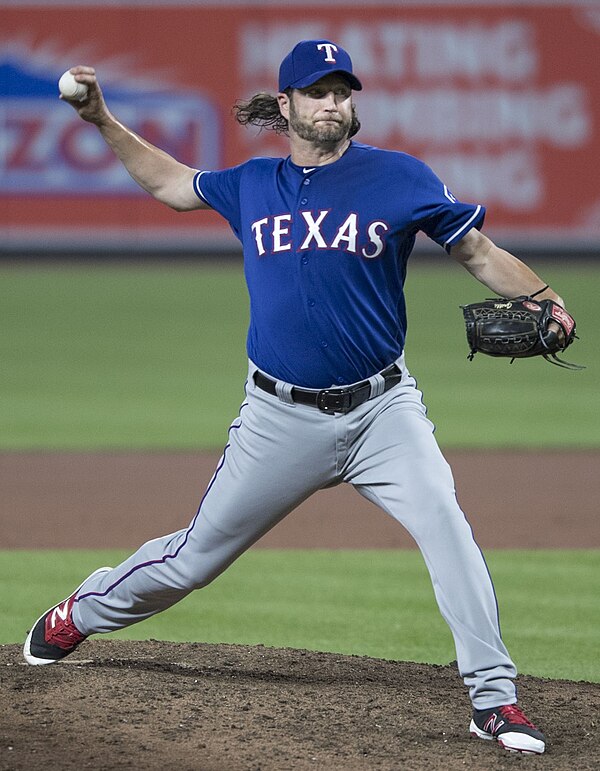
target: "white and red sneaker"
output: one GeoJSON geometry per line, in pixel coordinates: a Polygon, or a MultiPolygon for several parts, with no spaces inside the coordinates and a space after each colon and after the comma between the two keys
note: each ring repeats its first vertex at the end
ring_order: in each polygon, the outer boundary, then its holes
{"type": "Polygon", "coordinates": [[[508,751],[535,754],[542,754],[545,749],[545,738],[542,732],[530,722],[519,707],[515,704],[501,706],[485,710],[474,710],[470,726],[471,736],[487,740],[497,739],[499,745],[508,751]]]}
{"type": "Polygon", "coordinates": [[[72,619],[72,609],[76,595],[86,581],[96,574],[111,571],[111,567],[103,567],[95,571],[66,599],[44,612],[37,620],[26,638],[22,654],[29,665],[43,665],[55,663],[73,652],[86,638],[77,628],[72,619]]]}

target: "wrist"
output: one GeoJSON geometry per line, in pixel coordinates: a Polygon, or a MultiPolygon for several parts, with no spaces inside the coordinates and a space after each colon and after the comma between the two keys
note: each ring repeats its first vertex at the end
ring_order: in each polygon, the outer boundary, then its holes
{"type": "Polygon", "coordinates": [[[564,300],[549,287],[549,285],[545,285],[536,291],[531,294],[530,297],[540,300],[551,300],[559,305],[564,308],[564,300]]]}

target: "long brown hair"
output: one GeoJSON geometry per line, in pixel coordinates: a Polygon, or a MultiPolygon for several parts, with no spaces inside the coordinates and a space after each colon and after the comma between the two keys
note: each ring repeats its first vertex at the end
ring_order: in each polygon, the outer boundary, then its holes
{"type": "MultiPolygon", "coordinates": [[[[233,108],[236,120],[242,125],[252,125],[257,126],[261,129],[273,130],[278,134],[289,134],[288,120],[281,114],[277,97],[267,93],[259,93],[247,100],[238,100],[233,108]]],[[[352,104],[352,121],[348,137],[352,137],[358,132],[361,126],[357,116],[355,106],[352,104]]],[[[289,88],[284,91],[291,100],[293,89],[289,88]]]]}

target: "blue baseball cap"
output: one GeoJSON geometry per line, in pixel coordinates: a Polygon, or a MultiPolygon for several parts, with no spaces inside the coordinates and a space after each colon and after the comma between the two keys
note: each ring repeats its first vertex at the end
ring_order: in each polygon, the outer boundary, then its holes
{"type": "Polygon", "coordinates": [[[279,91],[283,92],[287,88],[304,88],[311,85],[324,76],[334,73],[339,73],[345,76],[353,90],[362,90],[362,84],[353,73],[351,57],[344,49],[328,40],[305,40],[299,42],[281,63],[279,71],[279,91]]]}

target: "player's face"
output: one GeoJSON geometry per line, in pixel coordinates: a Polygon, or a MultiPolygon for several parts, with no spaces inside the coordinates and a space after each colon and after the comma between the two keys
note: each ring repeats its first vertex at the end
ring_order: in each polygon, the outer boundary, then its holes
{"type": "Polygon", "coordinates": [[[348,135],[352,122],[352,91],[346,80],[338,75],[329,75],[306,88],[294,90],[288,103],[288,118],[290,130],[306,141],[318,143],[335,143],[344,140],[348,135]]]}

